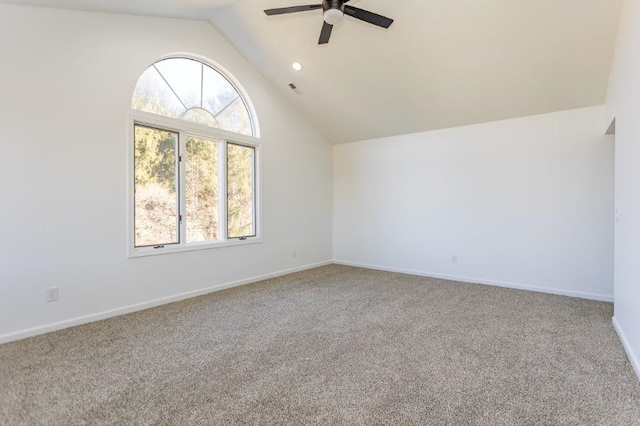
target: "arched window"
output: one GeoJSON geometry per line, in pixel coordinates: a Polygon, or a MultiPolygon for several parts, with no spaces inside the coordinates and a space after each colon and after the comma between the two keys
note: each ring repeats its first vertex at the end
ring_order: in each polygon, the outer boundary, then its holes
{"type": "Polygon", "coordinates": [[[255,122],[247,101],[231,79],[202,61],[184,57],[161,59],[146,69],[138,80],[132,98],[132,121],[131,232],[131,255],[145,255],[259,241],[258,206],[258,168],[259,140],[255,138],[255,122]]]}
{"type": "Polygon", "coordinates": [[[157,62],[148,68],[139,79],[135,89],[132,101],[132,108],[138,110],[187,121],[246,135],[255,136],[250,113],[244,100],[234,85],[223,75],[207,64],[188,58],[169,58],[157,62]]]}

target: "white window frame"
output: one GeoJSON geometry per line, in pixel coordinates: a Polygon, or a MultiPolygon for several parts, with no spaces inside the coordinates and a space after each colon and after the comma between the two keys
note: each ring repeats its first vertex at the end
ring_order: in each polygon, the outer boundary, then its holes
{"type": "MultiPolygon", "coordinates": [[[[138,257],[242,245],[262,243],[261,184],[261,171],[262,145],[260,139],[250,136],[210,127],[173,118],[158,115],[136,110],[131,110],[127,124],[128,134],[128,221],[129,225],[128,248],[129,257],[138,257]],[[179,155],[183,155],[187,137],[192,136],[224,142],[219,144],[219,184],[218,203],[219,215],[218,228],[219,240],[213,241],[186,243],[186,219],[180,223],[180,243],[167,245],[159,248],[150,247],[135,247],[135,125],[146,126],[174,132],[179,134],[179,155]],[[255,236],[243,238],[228,238],[227,209],[227,143],[254,148],[254,222],[255,236]]],[[[182,166],[177,168],[180,174],[178,181],[181,188],[180,192],[179,213],[184,219],[186,216],[185,192],[181,189],[184,185],[186,174],[186,168],[182,166]]]]}

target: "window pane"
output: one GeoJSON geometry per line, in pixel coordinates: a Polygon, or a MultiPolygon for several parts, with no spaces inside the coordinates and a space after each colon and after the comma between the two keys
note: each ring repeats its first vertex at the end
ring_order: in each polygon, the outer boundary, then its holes
{"type": "Polygon", "coordinates": [[[215,117],[220,128],[234,132],[252,136],[252,130],[248,112],[244,103],[241,98],[237,98],[235,101],[217,115],[215,117]]]}
{"type": "Polygon", "coordinates": [[[255,149],[250,147],[228,144],[227,154],[228,174],[227,180],[228,202],[227,208],[228,210],[228,238],[235,238],[251,236],[255,236],[254,205],[254,177],[255,149]]]}
{"type": "Polygon", "coordinates": [[[198,242],[214,240],[218,240],[218,173],[219,169],[218,150],[218,142],[206,139],[189,137],[186,142],[186,183],[185,181],[187,242],[198,242]]]}
{"type": "Polygon", "coordinates": [[[186,108],[198,107],[202,107],[202,72],[203,64],[193,60],[174,58],[157,62],[155,66],[167,82],[171,88],[177,95],[186,108]]]}
{"type": "Polygon", "coordinates": [[[214,117],[207,111],[201,108],[196,107],[186,111],[182,118],[183,120],[212,127],[218,127],[217,123],[214,117]]]}
{"type": "Polygon", "coordinates": [[[136,125],[135,130],[135,247],[178,243],[178,210],[176,161],[177,155],[178,133],[136,125]]]}
{"type": "Polygon", "coordinates": [[[239,95],[235,88],[227,79],[218,72],[209,67],[204,67],[203,82],[203,107],[211,112],[214,116],[220,113],[224,108],[232,103],[239,95]]]}
{"type": "Polygon", "coordinates": [[[139,110],[174,118],[180,118],[185,111],[184,107],[177,97],[160,75],[155,67],[149,67],[142,75],[137,83],[132,100],[132,108],[139,110]]]}

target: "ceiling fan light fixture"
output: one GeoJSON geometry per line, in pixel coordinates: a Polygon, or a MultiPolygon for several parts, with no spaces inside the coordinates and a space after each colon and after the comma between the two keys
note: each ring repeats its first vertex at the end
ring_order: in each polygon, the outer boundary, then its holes
{"type": "Polygon", "coordinates": [[[326,10],[324,13],[324,21],[328,24],[332,25],[336,25],[343,21],[343,17],[344,19],[344,14],[342,10],[334,8],[333,8],[326,10]]]}

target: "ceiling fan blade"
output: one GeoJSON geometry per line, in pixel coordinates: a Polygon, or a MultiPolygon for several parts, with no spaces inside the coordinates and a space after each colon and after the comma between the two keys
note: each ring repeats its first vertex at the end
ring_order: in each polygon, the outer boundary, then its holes
{"type": "Polygon", "coordinates": [[[332,32],[333,26],[325,22],[324,21],[320,36],[318,44],[327,44],[329,41],[332,32]]]}
{"type": "Polygon", "coordinates": [[[393,19],[388,18],[374,13],[348,5],[344,6],[344,13],[348,15],[361,20],[384,28],[388,28],[393,23],[393,19]]]}
{"type": "Polygon", "coordinates": [[[270,16],[284,14],[300,12],[319,9],[322,9],[322,4],[317,5],[311,5],[297,6],[280,8],[270,9],[264,10],[265,14],[270,16]]]}

